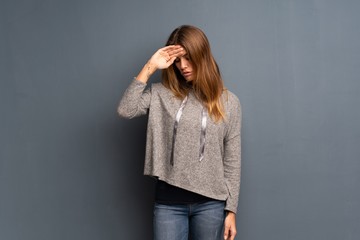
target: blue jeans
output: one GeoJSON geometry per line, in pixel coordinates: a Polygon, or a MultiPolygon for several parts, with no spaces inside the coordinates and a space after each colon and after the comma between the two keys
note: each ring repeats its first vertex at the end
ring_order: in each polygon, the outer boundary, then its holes
{"type": "Polygon", "coordinates": [[[189,204],[165,204],[155,203],[154,210],[154,240],[189,240],[187,239],[196,240],[218,240],[223,239],[223,227],[225,216],[225,202],[213,200],[201,203],[189,204]]]}

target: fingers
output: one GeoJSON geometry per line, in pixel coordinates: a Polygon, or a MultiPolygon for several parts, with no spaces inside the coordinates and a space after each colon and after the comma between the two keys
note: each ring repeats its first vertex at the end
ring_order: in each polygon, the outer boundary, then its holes
{"type": "Polygon", "coordinates": [[[175,59],[182,56],[186,54],[186,52],[182,46],[178,45],[170,45],[172,46],[168,46],[158,49],[158,51],[150,58],[149,62],[153,63],[151,64],[157,67],[155,68],[157,69],[163,69],[167,68],[174,63],[175,59]]]}
{"type": "Polygon", "coordinates": [[[235,239],[236,231],[237,230],[232,230],[231,227],[225,227],[224,234],[224,240],[233,240],[235,239]]]}
{"type": "Polygon", "coordinates": [[[228,240],[228,238],[230,235],[230,226],[229,225],[225,225],[224,234],[224,240],[228,240]]]}
{"type": "Polygon", "coordinates": [[[234,240],[236,235],[236,230],[231,230],[231,236],[230,240],[234,240]]]}
{"type": "Polygon", "coordinates": [[[162,58],[166,60],[167,63],[170,59],[170,57],[168,53],[162,50],[161,51],[160,49],[159,54],[162,58]]]}
{"type": "Polygon", "coordinates": [[[168,59],[167,60],[176,57],[174,58],[179,57],[185,55],[186,53],[185,49],[180,45],[171,45],[160,49],[164,54],[163,56],[168,57],[168,59]]]}
{"type": "Polygon", "coordinates": [[[227,240],[234,240],[235,236],[237,232],[236,231],[236,223],[235,214],[231,212],[228,212],[226,218],[225,217],[224,228],[224,239],[227,240]]]}
{"type": "Polygon", "coordinates": [[[183,47],[180,45],[169,45],[167,46],[166,46],[160,49],[161,50],[165,51],[169,51],[179,49],[183,47]]]}
{"type": "Polygon", "coordinates": [[[186,51],[180,46],[179,47],[171,49],[170,49],[166,52],[168,53],[170,57],[179,57],[183,55],[185,55],[186,51]]]}
{"type": "Polygon", "coordinates": [[[167,62],[169,63],[169,65],[173,64],[173,63],[176,59],[178,57],[174,57],[170,58],[167,62]]]}
{"type": "Polygon", "coordinates": [[[229,237],[230,240],[234,240],[236,233],[234,233],[230,228],[230,239],[229,237]]]}

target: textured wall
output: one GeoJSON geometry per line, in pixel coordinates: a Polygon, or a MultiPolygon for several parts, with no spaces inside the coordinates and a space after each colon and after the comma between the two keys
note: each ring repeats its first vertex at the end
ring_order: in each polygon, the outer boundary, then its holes
{"type": "MultiPolygon", "coordinates": [[[[215,56],[220,66],[227,87],[239,96],[243,107],[243,168],[238,220],[239,240],[320,240],[358,240],[360,236],[360,126],[360,27],[360,2],[355,0],[269,0],[217,1],[213,0],[173,1],[166,0],[138,1],[94,0],[52,1],[1,0],[0,8],[0,240],[42,240],[152,239],[152,223],[153,179],[142,176],[146,125],[146,116],[130,121],[117,118],[116,110],[118,102],[128,84],[155,50],[161,47],[172,30],[180,24],[193,24],[203,29],[208,36],[215,56]]],[[[159,81],[158,73],[151,80],[159,81]]]]}

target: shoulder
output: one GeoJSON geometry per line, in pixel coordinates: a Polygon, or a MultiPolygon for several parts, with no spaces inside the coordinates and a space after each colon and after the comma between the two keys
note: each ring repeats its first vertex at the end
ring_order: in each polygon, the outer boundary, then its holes
{"type": "Polygon", "coordinates": [[[157,83],[152,83],[151,86],[152,89],[159,89],[164,87],[164,85],[160,82],[155,82],[157,83]]]}
{"type": "Polygon", "coordinates": [[[169,92],[169,89],[168,89],[164,86],[162,82],[155,82],[157,83],[152,83],[151,86],[151,91],[154,92],[162,93],[163,92],[169,92]]]}
{"type": "MultiPolygon", "coordinates": [[[[225,111],[226,116],[225,117],[225,123],[229,124],[228,127],[232,126],[236,126],[236,128],[241,128],[242,110],[239,98],[232,92],[227,89],[223,91],[223,96],[222,94],[223,100],[223,104],[225,111]]],[[[234,130],[236,132],[233,127],[231,127],[232,131],[234,130]]]]}
{"type": "Polygon", "coordinates": [[[161,81],[157,82],[155,82],[151,83],[151,87],[157,90],[166,90],[164,89],[168,90],[167,89],[161,81]]]}
{"type": "Polygon", "coordinates": [[[152,83],[150,86],[151,96],[152,94],[152,100],[156,102],[161,99],[165,100],[166,101],[174,97],[174,96],[171,90],[165,87],[162,82],[155,82],[157,83],[152,83]]]}
{"type": "Polygon", "coordinates": [[[239,99],[234,93],[227,89],[224,89],[222,96],[222,100],[225,107],[226,108],[230,110],[231,109],[237,108],[241,109],[241,104],[239,99]]]}

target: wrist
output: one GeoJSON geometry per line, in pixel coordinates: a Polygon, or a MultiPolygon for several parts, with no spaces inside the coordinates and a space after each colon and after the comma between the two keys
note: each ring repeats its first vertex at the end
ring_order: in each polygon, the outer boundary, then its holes
{"type": "Polygon", "coordinates": [[[235,218],[236,214],[234,212],[230,211],[226,211],[226,216],[234,216],[235,218]]]}
{"type": "Polygon", "coordinates": [[[154,73],[157,69],[156,65],[151,62],[151,60],[150,60],[145,64],[144,68],[146,69],[146,73],[147,73],[149,77],[154,73]]]}
{"type": "Polygon", "coordinates": [[[141,71],[137,76],[136,79],[144,83],[146,83],[149,79],[152,74],[157,70],[156,66],[149,61],[144,65],[144,66],[141,71]]]}

